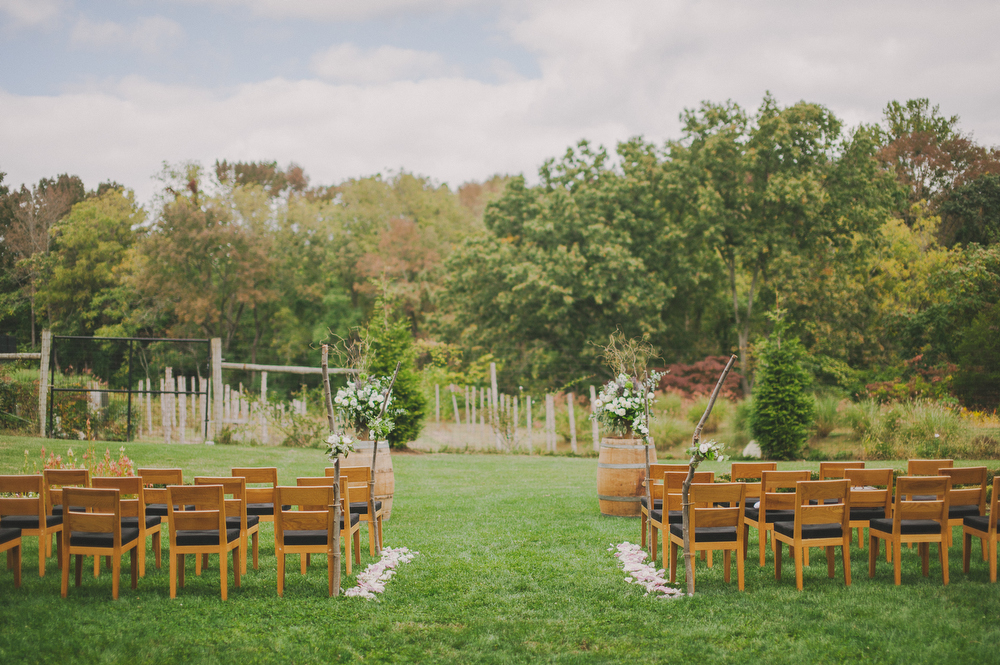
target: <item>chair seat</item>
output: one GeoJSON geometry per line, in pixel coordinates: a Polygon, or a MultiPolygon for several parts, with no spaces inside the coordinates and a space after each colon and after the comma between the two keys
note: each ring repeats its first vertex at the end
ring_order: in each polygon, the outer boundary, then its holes
{"type": "MultiPolygon", "coordinates": [[[[36,515],[9,515],[0,519],[0,528],[39,529],[39,517],[36,515]]],[[[63,520],[62,515],[46,515],[46,528],[61,525],[63,520]]]]}
{"type": "MultiPolygon", "coordinates": [[[[157,527],[161,524],[159,516],[151,515],[146,515],[144,518],[145,529],[151,529],[157,527]]],[[[128,528],[138,528],[138,517],[123,517],[121,521],[123,529],[128,528]]]]}
{"type": "MultiPolygon", "coordinates": [[[[662,506],[663,502],[662,499],[654,499],[653,504],[655,510],[662,510],[662,506]]],[[[645,496],[640,498],[641,508],[648,508],[647,500],[645,496]]],[[[353,509],[353,502],[352,507],[353,509]]]]}
{"type": "Polygon", "coordinates": [[[989,529],[989,516],[984,516],[977,515],[973,516],[968,516],[963,518],[963,526],[969,527],[979,531],[988,533],[989,529]]]}
{"type": "Polygon", "coordinates": [[[885,519],[885,509],[881,507],[852,507],[850,510],[850,520],[855,521],[862,520],[869,521],[873,519],[885,519]]]}
{"type": "MultiPolygon", "coordinates": [[[[176,535],[176,542],[178,546],[208,546],[219,545],[219,529],[209,529],[207,530],[177,530],[176,535]]],[[[226,528],[226,539],[228,543],[238,539],[240,535],[240,528],[234,529],[226,528]]]]}
{"type": "MultiPolygon", "coordinates": [[[[227,529],[239,529],[240,527],[241,517],[226,517],[226,525],[227,529]]],[[[255,515],[247,515],[247,528],[249,529],[259,525],[259,516],[255,515]]]]}
{"type": "MultiPolygon", "coordinates": [[[[785,521],[794,520],[794,510],[766,510],[765,523],[772,523],[780,521],[785,521]]],[[[745,510],[745,517],[759,522],[760,509],[751,507],[745,510]]]]}
{"type": "Polygon", "coordinates": [[[955,519],[964,518],[972,516],[979,516],[979,505],[957,505],[949,507],[949,519],[955,519]]]}
{"type": "MultiPolygon", "coordinates": [[[[368,515],[368,502],[350,502],[350,510],[351,514],[368,515]]],[[[376,500],[375,505],[376,513],[382,509],[382,501],[376,500]]]]}
{"type": "Polygon", "coordinates": [[[287,546],[313,546],[324,545],[328,543],[328,532],[325,530],[284,530],[284,544],[287,546]]]}
{"type": "MultiPolygon", "coordinates": [[[[267,516],[274,516],[274,503],[247,503],[247,509],[248,515],[267,516]]],[[[290,510],[291,505],[283,506],[281,507],[285,510],[290,510]]]]}
{"type": "MultiPolygon", "coordinates": [[[[911,535],[925,535],[940,534],[941,530],[940,524],[936,521],[932,520],[901,520],[900,525],[902,534],[911,535]]],[[[892,533],[893,529],[893,519],[872,519],[870,522],[870,530],[876,530],[888,533],[892,533]]]]}
{"type": "MultiPolygon", "coordinates": [[[[70,535],[69,543],[71,547],[80,547],[113,548],[114,544],[114,537],[112,533],[106,532],[79,532],[73,531],[70,535]]],[[[135,540],[139,537],[139,532],[138,528],[123,528],[121,530],[121,542],[123,546],[135,540]]]]}
{"type": "MultiPolygon", "coordinates": [[[[699,527],[694,530],[694,540],[700,542],[735,542],[737,539],[736,527],[726,527],[699,527]]],[[[671,535],[678,537],[683,537],[683,528],[682,524],[670,524],[669,528],[671,535]]]]}
{"type": "MultiPolygon", "coordinates": [[[[168,508],[166,504],[147,504],[145,514],[149,516],[154,515],[162,517],[168,517],[168,508]]],[[[195,505],[189,505],[184,508],[186,510],[195,510],[195,505]]],[[[180,507],[175,505],[174,510],[180,510],[180,507]]]]}
{"type": "MultiPolygon", "coordinates": [[[[683,518],[683,511],[668,511],[668,524],[682,524],[683,518]]],[[[654,510],[650,512],[650,519],[663,524],[662,514],[662,510],[654,510]]]]}
{"type": "Polygon", "coordinates": [[[2,544],[21,537],[21,528],[0,528],[0,544],[2,544]]]}
{"type": "MultiPolygon", "coordinates": [[[[808,524],[802,525],[802,538],[807,540],[810,539],[816,539],[839,538],[843,537],[842,526],[837,523],[828,523],[826,524],[808,524]]],[[[775,532],[790,538],[794,538],[794,522],[783,521],[772,524],[775,532]]]]}
{"type": "MultiPolygon", "coordinates": [[[[52,515],[63,515],[63,505],[53,505],[51,512],[52,515]]],[[[69,511],[76,512],[84,512],[87,510],[83,507],[75,506],[71,506],[69,511]]]]}

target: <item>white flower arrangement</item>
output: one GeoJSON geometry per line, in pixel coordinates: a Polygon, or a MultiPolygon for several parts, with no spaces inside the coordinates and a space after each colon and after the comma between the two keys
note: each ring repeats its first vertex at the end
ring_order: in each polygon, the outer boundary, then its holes
{"type": "Polygon", "coordinates": [[[714,461],[725,461],[729,457],[723,453],[725,445],[716,441],[710,440],[699,444],[688,449],[688,454],[691,455],[691,464],[696,466],[702,462],[707,460],[714,461]]]}
{"type": "Polygon", "coordinates": [[[349,435],[343,434],[332,434],[326,439],[327,449],[326,453],[331,462],[335,462],[337,458],[342,457],[346,458],[350,452],[355,450],[354,440],[349,435]]]}
{"type": "Polygon", "coordinates": [[[394,422],[390,416],[393,399],[389,393],[388,380],[381,377],[372,377],[362,374],[355,380],[349,382],[346,387],[338,390],[333,402],[341,417],[345,420],[360,434],[367,429],[374,440],[384,440],[386,435],[394,428],[394,422]],[[382,413],[382,406],[388,393],[388,400],[385,413],[382,413]]]}
{"type": "Polygon", "coordinates": [[[621,435],[627,435],[631,432],[637,433],[645,437],[649,434],[646,418],[646,413],[655,396],[653,391],[658,384],[662,374],[658,372],[652,372],[645,381],[640,382],[623,373],[603,386],[594,404],[594,410],[589,419],[595,420],[621,435]]]}

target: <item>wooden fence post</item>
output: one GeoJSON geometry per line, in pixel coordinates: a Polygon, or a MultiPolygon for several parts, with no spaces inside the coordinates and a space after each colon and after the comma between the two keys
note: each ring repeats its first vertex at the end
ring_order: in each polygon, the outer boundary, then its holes
{"type": "Polygon", "coordinates": [[[490,396],[491,418],[491,424],[494,429],[495,439],[495,443],[497,450],[502,450],[502,444],[500,434],[498,430],[498,385],[496,371],[496,363],[491,361],[490,366],[491,390],[490,396]]]}
{"type": "Polygon", "coordinates": [[[211,431],[211,439],[213,443],[215,438],[222,430],[223,409],[222,358],[222,349],[221,338],[211,338],[211,344],[212,366],[212,412],[210,415],[210,419],[213,424],[211,431]]]}
{"type": "Polygon", "coordinates": [[[187,378],[183,376],[177,377],[179,397],[178,422],[179,443],[186,443],[187,407],[187,399],[186,390],[187,378]]]}
{"type": "Polygon", "coordinates": [[[267,402],[267,385],[268,371],[263,371],[261,375],[261,396],[260,400],[261,406],[260,413],[261,435],[261,442],[265,445],[269,445],[269,437],[267,415],[268,411],[267,402]]]}
{"type": "Polygon", "coordinates": [[[51,353],[52,335],[51,330],[47,329],[42,329],[41,334],[40,367],[38,400],[39,406],[39,430],[42,437],[46,436],[48,417],[47,419],[48,402],[50,357],[51,353]]]}
{"type": "Polygon", "coordinates": [[[567,394],[567,400],[569,423],[571,443],[571,450],[575,455],[577,452],[577,444],[576,429],[574,405],[575,399],[575,394],[571,392],[567,394]]]}
{"type": "Polygon", "coordinates": [[[457,402],[457,398],[454,390],[451,390],[451,395],[453,406],[455,421],[456,425],[460,425],[461,421],[460,414],[457,402]]]}

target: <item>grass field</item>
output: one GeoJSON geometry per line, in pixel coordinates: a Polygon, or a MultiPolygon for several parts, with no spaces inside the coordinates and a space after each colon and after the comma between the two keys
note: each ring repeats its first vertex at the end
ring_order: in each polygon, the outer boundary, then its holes
{"type": "MultiPolygon", "coordinates": [[[[882,560],[874,580],[867,576],[867,551],[853,550],[853,585],[845,589],[840,568],[832,581],[818,552],[806,574],[804,593],[795,590],[794,569],[788,560],[782,581],[774,581],[772,557],[762,570],[755,564],[756,535],[753,531],[745,592],[722,581],[721,556],[713,569],[699,568],[697,597],[670,601],[644,597],[641,588],[628,584],[607,547],[613,543],[638,540],[638,520],[600,517],[596,499],[596,459],[548,456],[411,454],[394,456],[397,501],[385,534],[386,544],[418,550],[420,555],[400,569],[378,601],[326,597],[325,561],[316,556],[306,578],[297,573],[297,560],[292,557],[284,599],[277,597],[271,525],[262,525],[260,571],[250,571],[225,604],[219,599],[217,561],[198,579],[190,556],[186,587],[170,601],[168,570],[150,567],[134,592],[124,576],[120,600],[112,601],[108,572],[95,580],[85,565],[84,583],[62,600],[54,556],[43,579],[38,578],[36,539],[25,539],[22,589],[14,589],[10,572],[0,569],[0,663],[240,663],[423,662],[466,663],[825,662],[921,663],[994,662],[1000,635],[1000,584],[991,584],[977,545],[970,575],[961,572],[961,537],[951,550],[951,585],[944,587],[933,555],[930,578],[921,577],[916,549],[903,551],[903,586],[893,586],[891,567],[882,560]]],[[[125,449],[138,465],[183,467],[186,475],[227,474],[232,465],[275,465],[283,482],[321,473],[327,462],[318,450],[128,444],[125,449]]],[[[0,436],[0,472],[19,473],[26,447],[34,458],[41,443],[63,453],[66,443],[0,436]]],[[[363,533],[362,567],[371,562],[363,533]]],[[[705,466],[724,472],[729,464],[705,466]]]]}

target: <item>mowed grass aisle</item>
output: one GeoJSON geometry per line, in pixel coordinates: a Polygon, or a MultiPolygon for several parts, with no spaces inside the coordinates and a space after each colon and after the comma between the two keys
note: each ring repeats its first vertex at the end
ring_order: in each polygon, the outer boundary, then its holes
{"type": "MultiPolygon", "coordinates": [[[[893,586],[891,568],[882,558],[875,580],[867,576],[867,551],[853,550],[853,586],[845,589],[839,565],[836,579],[827,580],[825,558],[815,549],[802,594],[794,588],[794,566],[787,560],[783,582],[773,580],[773,561],[759,569],[753,535],[745,593],[723,580],[720,555],[713,570],[699,567],[697,597],[671,601],[644,597],[641,587],[629,585],[608,548],[611,543],[638,540],[638,520],[601,518],[596,507],[596,459],[486,455],[395,455],[396,501],[385,544],[416,549],[421,555],[402,567],[377,602],[353,598],[327,599],[324,557],[315,557],[306,578],[299,575],[297,557],[290,557],[285,598],[277,598],[271,525],[262,526],[260,571],[251,570],[225,604],[219,598],[217,561],[198,579],[188,556],[187,587],[169,600],[167,564],[160,571],[150,566],[134,593],[124,576],[120,600],[111,601],[109,573],[95,580],[85,564],[83,586],[60,599],[58,570],[53,556],[44,579],[38,579],[36,539],[26,538],[22,589],[15,590],[10,572],[0,575],[0,662],[206,662],[211,663],[452,662],[456,663],[611,662],[995,662],[1000,635],[1000,584],[991,585],[976,543],[972,574],[962,574],[960,537],[951,550],[951,585],[944,587],[933,555],[930,578],[921,577],[916,549],[904,551],[904,585],[893,586]]],[[[127,450],[139,465],[184,467],[185,477],[226,472],[233,465],[278,465],[283,483],[301,475],[320,475],[326,462],[318,450],[128,444],[127,450]]],[[[0,467],[5,473],[18,472],[27,440],[0,439],[0,467]]],[[[362,528],[363,566],[371,562],[362,528]]]]}

